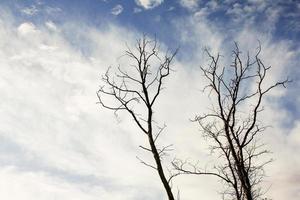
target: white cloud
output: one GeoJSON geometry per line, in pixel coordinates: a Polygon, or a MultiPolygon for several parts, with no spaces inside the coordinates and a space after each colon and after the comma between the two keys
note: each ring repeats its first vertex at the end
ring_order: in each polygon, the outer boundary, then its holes
{"type": "Polygon", "coordinates": [[[206,14],[204,9],[196,12],[190,17],[179,19],[174,20],[174,24],[178,31],[178,38],[180,42],[188,46],[189,46],[189,50],[183,53],[187,53],[186,57],[191,63],[191,56],[196,56],[192,59],[198,59],[198,61],[194,60],[193,62],[197,62],[202,61],[198,65],[203,63],[203,51],[204,47],[208,47],[214,52],[216,53],[221,51],[222,45],[224,41],[224,37],[221,32],[219,32],[217,28],[208,22],[205,18],[206,14]]]}
{"type": "Polygon", "coordinates": [[[214,10],[216,10],[218,8],[219,4],[219,2],[214,0],[207,2],[206,5],[209,9],[214,10]]]}
{"type": "MultiPolygon", "coordinates": [[[[87,200],[100,199],[113,200],[120,199],[124,200],[161,198],[164,193],[156,173],[138,162],[135,156],[145,157],[143,153],[138,151],[138,145],[147,142],[127,115],[121,115],[122,122],[118,124],[114,118],[113,113],[98,107],[95,92],[98,88],[100,77],[109,65],[114,64],[119,56],[123,54],[126,41],[131,46],[137,37],[137,33],[114,26],[105,31],[90,28],[86,31],[82,24],[66,25],[57,27],[62,31],[55,34],[32,23],[27,22],[20,24],[18,29],[6,21],[6,26],[2,27],[0,46],[1,74],[0,89],[6,103],[0,105],[0,115],[3,119],[0,134],[0,167],[1,184],[0,195],[12,200],[22,198],[26,200],[38,197],[42,200],[59,199],[76,199],[87,200]],[[80,44],[81,40],[72,40],[72,45],[62,34],[67,30],[88,38],[93,41],[93,51],[86,57],[81,55],[79,50],[74,47],[74,43],[80,44]],[[13,41],[8,45],[4,45],[6,41],[13,41]],[[14,188],[13,192],[8,188],[14,188]],[[54,48],[44,48],[45,46],[54,48]]],[[[157,109],[162,116],[155,115],[158,121],[170,123],[169,131],[178,136],[171,141],[192,141],[190,137],[186,138],[182,133],[192,133],[197,130],[186,120],[196,107],[197,99],[184,98],[197,91],[198,84],[194,84],[181,80],[191,79],[189,72],[185,72],[183,66],[176,65],[177,72],[168,84],[175,86],[165,90],[161,104],[161,108],[157,109]],[[170,117],[168,110],[175,109],[182,114],[170,117]],[[178,96],[178,89],[184,91],[182,95],[178,96]],[[173,98],[179,100],[170,102],[168,98],[173,98]],[[181,126],[177,121],[185,121],[181,126]],[[179,105],[178,101],[185,102],[179,105]]],[[[196,194],[196,190],[184,195],[191,200],[196,194]]],[[[193,80],[200,81],[196,76],[193,80]]],[[[189,189],[188,182],[185,188],[189,189]]],[[[187,181],[182,181],[183,186],[187,181]]],[[[186,147],[191,146],[185,143],[186,147]]]]}
{"type": "Polygon", "coordinates": [[[113,8],[112,7],[111,14],[116,15],[117,15],[121,14],[123,10],[123,6],[119,4],[117,5],[113,8]]]}
{"type": "Polygon", "coordinates": [[[45,24],[48,29],[55,32],[59,30],[58,29],[54,22],[50,21],[47,21],[45,24]]]}
{"type": "MultiPolygon", "coordinates": [[[[113,113],[99,107],[95,93],[100,81],[100,75],[104,73],[107,67],[122,62],[126,64],[120,57],[123,53],[127,41],[130,47],[140,35],[132,30],[112,25],[105,30],[85,26],[78,22],[69,22],[60,26],[50,21],[45,22],[46,29],[30,22],[24,22],[17,26],[6,18],[0,18],[0,89],[2,97],[0,107],[1,128],[0,135],[0,196],[6,199],[16,200],[21,198],[27,200],[38,198],[39,200],[62,199],[92,200],[96,199],[115,200],[148,199],[158,199],[165,195],[156,173],[143,166],[135,158],[136,154],[143,157],[143,153],[138,151],[138,145],[147,142],[127,115],[121,115],[121,123],[114,119],[113,113]],[[65,32],[70,31],[79,38],[84,37],[93,44],[85,43],[91,50],[88,55],[83,55],[78,47],[83,42],[78,39],[67,39],[65,32]],[[61,31],[53,33],[57,29],[61,31]]],[[[175,61],[172,73],[166,84],[156,109],[155,116],[157,122],[165,122],[168,126],[161,142],[174,143],[177,157],[200,159],[204,165],[210,159],[206,148],[208,144],[200,136],[197,125],[188,120],[208,107],[209,103],[206,94],[202,94],[203,79],[198,67],[206,61],[201,49],[206,45],[214,52],[220,52],[230,56],[232,45],[226,42],[228,36],[203,17],[199,18],[195,17],[173,20],[178,30],[178,43],[189,46],[189,50],[181,61],[175,61]]],[[[273,124],[274,128],[268,131],[265,138],[277,160],[268,167],[269,183],[275,184],[268,193],[271,197],[288,198],[292,200],[298,200],[299,182],[297,170],[300,166],[297,157],[300,153],[299,144],[299,121],[291,130],[289,136],[279,124],[289,116],[279,107],[272,107],[277,97],[282,97],[286,93],[279,91],[267,105],[263,116],[267,125],[273,124]],[[283,114],[277,118],[274,112],[283,114]]],[[[290,61],[295,61],[296,53],[290,49],[288,42],[274,42],[269,36],[255,31],[253,27],[243,27],[241,31],[236,31],[233,36],[239,41],[243,51],[257,48],[257,39],[261,40],[263,47],[262,57],[267,65],[273,65],[271,81],[285,75],[284,70],[288,70],[290,61]]],[[[219,199],[216,191],[223,187],[212,177],[202,177],[182,176],[174,181],[174,188],[179,187],[183,199],[190,200],[200,196],[206,199],[219,199]]],[[[185,54],[183,49],[180,53],[185,54]]]]}
{"type": "Polygon", "coordinates": [[[199,3],[202,1],[198,0],[180,0],[180,3],[183,7],[193,10],[199,7],[199,3]]]}
{"type": "MultiPolygon", "coordinates": [[[[272,4],[272,1],[258,0],[248,0],[248,4],[249,3],[256,7],[257,10],[260,11],[264,10],[265,8],[271,4],[272,4]]],[[[277,3],[276,0],[275,3],[277,3]]]]}
{"type": "Polygon", "coordinates": [[[29,22],[24,22],[26,23],[22,23],[18,28],[18,30],[19,34],[24,35],[26,35],[36,33],[38,32],[34,24],[33,24],[29,22]]]}
{"type": "MultiPolygon", "coordinates": [[[[1,173],[1,185],[8,184],[0,190],[0,194],[8,199],[18,199],[21,194],[25,200],[38,197],[45,200],[54,198],[65,199],[133,199],[139,196],[138,191],[146,191],[145,182],[151,185],[149,189],[154,197],[157,190],[156,179],[149,178],[149,180],[142,178],[146,176],[152,177],[152,173],[135,159],[136,144],[132,141],[136,140],[127,127],[135,127],[124,123],[126,128],[118,127],[112,113],[99,109],[99,105],[95,104],[97,100],[95,93],[99,83],[100,76],[105,70],[123,51],[126,40],[130,43],[132,35],[129,31],[113,27],[107,33],[89,29],[89,37],[98,46],[93,50],[92,59],[83,56],[61,35],[50,32],[29,22],[21,23],[17,29],[6,19],[4,27],[0,22],[1,30],[0,34],[3,39],[0,43],[1,77],[0,86],[2,94],[8,103],[0,105],[1,118],[5,116],[6,125],[1,126],[1,140],[0,157],[1,173]],[[120,163],[124,164],[125,176],[119,169],[120,163]],[[5,171],[5,167],[14,166],[14,170],[5,171]],[[139,187],[130,187],[140,181],[139,187]],[[126,187],[126,195],[121,191],[126,187]],[[14,192],[8,189],[14,187],[14,192]],[[103,189],[108,191],[102,194],[103,189]],[[7,45],[5,41],[11,41],[7,45]],[[136,178],[132,179],[134,173],[136,178]],[[110,121],[103,120],[110,118],[110,121]]],[[[146,199],[151,196],[145,193],[141,195],[146,199]]],[[[78,30],[77,34],[86,34],[86,32],[78,30]]],[[[67,24],[62,30],[69,29],[67,24]]]]}
{"type": "Polygon", "coordinates": [[[265,187],[270,187],[269,192],[268,190],[267,195],[270,199],[276,197],[282,199],[289,199],[296,200],[300,198],[300,175],[299,171],[300,163],[298,156],[300,152],[300,142],[299,138],[300,122],[299,120],[291,130],[279,127],[278,123],[285,120],[289,120],[288,114],[282,109],[278,115],[274,115],[274,109],[279,110],[275,105],[269,107],[264,114],[264,121],[273,126],[267,130],[263,138],[268,148],[272,153],[270,156],[275,160],[272,163],[266,166],[266,172],[267,176],[266,178],[265,187]]]}
{"type": "Polygon", "coordinates": [[[139,6],[143,7],[145,9],[151,9],[156,7],[163,3],[164,0],[135,0],[136,4],[139,6]]]}
{"type": "Polygon", "coordinates": [[[238,3],[234,3],[236,4],[233,4],[232,8],[228,9],[226,12],[226,14],[230,14],[238,16],[241,16],[244,12],[242,8],[242,5],[238,3]]]}
{"type": "Polygon", "coordinates": [[[62,9],[58,7],[56,7],[46,6],[45,11],[47,14],[52,15],[57,15],[57,14],[62,12],[62,9]]]}
{"type": "Polygon", "coordinates": [[[115,194],[108,191],[98,186],[91,187],[91,185],[82,183],[81,184],[71,183],[67,182],[62,179],[52,177],[42,172],[23,172],[11,167],[0,168],[0,178],[1,176],[0,185],[1,187],[0,192],[1,196],[6,199],[21,199],[28,200],[37,198],[42,199],[48,200],[53,199],[68,199],[71,197],[75,200],[80,200],[84,199],[89,200],[95,200],[100,198],[107,199],[115,200],[130,199],[131,196],[130,192],[121,194],[119,193],[115,194]]]}
{"type": "Polygon", "coordinates": [[[194,13],[194,17],[197,18],[204,18],[210,13],[208,8],[207,7],[203,7],[205,8],[202,8],[198,11],[194,13]]]}
{"type": "Polygon", "coordinates": [[[32,5],[34,6],[28,7],[26,7],[21,10],[21,12],[27,15],[33,16],[33,15],[37,14],[39,10],[38,10],[36,6],[32,5]]]}

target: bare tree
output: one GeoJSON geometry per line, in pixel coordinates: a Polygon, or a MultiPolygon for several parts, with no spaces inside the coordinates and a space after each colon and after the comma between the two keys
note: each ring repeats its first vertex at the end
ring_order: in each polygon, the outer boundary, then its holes
{"type": "Polygon", "coordinates": [[[229,67],[220,66],[220,55],[214,56],[206,49],[206,52],[210,61],[208,67],[200,67],[208,84],[205,88],[210,90],[210,96],[213,100],[211,112],[200,116],[196,116],[193,121],[198,122],[201,128],[203,135],[211,144],[211,152],[218,155],[218,160],[210,170],[202,169],[196,164],[178,159],[173,161],[173,165],[178,171],[178,173],[202,175],[211,175],[216,177],[224,183],[228,187],[224,190],[223,199],[249,200],[261,199],[262,191],[260,184],[264,175],[263,167],[271,160],[265,161],[261,161],[265,159],[257,159],[268,152],[260,142],[258,135],[264,131],[266,127],[258,120],[258,116],[263,110],[262,101],[266,94],[274,88],[280,86],[284,87],[289,80],[282,81],[266,86],[265,80],[270,67],[265,66],[259,57],[261,50],[260,45],[253,61],[251,60],[248,52],[245,64],[242,60],[241,53],[237,44],[235,44],[235,49],[233,52],[233,62],[229,67]]]}
{"type": "Polygon", "coordinates": [[[154,112],[153,108],[163,88],[163,83],[170,73],[170,65],[177,51],[171,53],[167,52],[163,55],[159,52],[159,48],[156,39],[153,40],[147,39],[145,34],[142,39],[137,40],[136,46],[132,49],[127,46],[127,50],[125,51],[125,55],[128,59],[130,63],[127,68],[119,66],[113,76],[111,76],[110,68],[102,78],[105,85],[101,86],[97,94],[100,104],[105,108],[112,110],[116,113],[120,111],[126,111],[133,119],[136,124],[147,139],[149,147],[139,146],[141,149],[152,154],[154,159],[155,164],[151,164],[137,157],[143,164],[156,170],[167,194],[169,200],[174,200],[170,182],[173,176],[171,174],[168,178],[162,164],[162,157],[165,156],[170,149],[171,145],[160,147],[158,147],[157,141],[165,126],[161,127],[157,126],[153,119],[154,112]]]}

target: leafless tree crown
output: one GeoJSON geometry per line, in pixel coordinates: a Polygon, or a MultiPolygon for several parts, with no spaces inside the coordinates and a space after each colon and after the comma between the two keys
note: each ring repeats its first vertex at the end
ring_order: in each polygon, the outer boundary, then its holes
{"type": "Polygon", "coordinates": [[[261,198],[262,194],[262,190],[259,184],[264,176],[263,166],[270,161],[263,162],[257,158],[268,152],[258,140],[258,134],[263,132],[266,128],[258,119],[259,113],[263,110],[262,105],[262,101],[266,94],[274,88],[280,86],[284,87],[289,80],[280,81],[270,85],[266,86],[265,82],[267,74],[270,68],[264,65],[259,56],[261,51],[260,45],[253,60],[251,60],[248,52],[245,63],[241,58],[241,53],[236,43],[233,53],[233,61],[230,67],[220,66],[220,55],[213,56],[208,50],[205,50],[210,61],[208,67],[200,67],[208,84],[204,89],[208,89],[213,100],[211,112],[196,117],[193,121],[198,122],[202,130],[203,136],[212,142],[211,148],[212,152],[218,155],[218,162],[209,170],[203,170],[198,165],[185,161],[177,159],[173,161],[173,165],[178,171],[178,173],[202,175],[211,175],[219,178],[227,187],[223,193],[223,199],[248,200],[256,200],[261,198]]]}
{"type": "Polygon", "coordinates": [[[156,170],[164,187],[169,200],[174,200],[174,196],[171,187],[171,180],[173,176],[171,175],[167,177],[162,164],[162,157],[165,156],[170,149],[171,145],[160,147],[157,145],[157,140],[166,126],[160,127],[154,126],[155,124],[153,120],[153,108],[163,88],[163,83],[170,73],[170,66],[173,59],[177,52],[166,52],[164,55],[159,52],[159,47],[156,39],[152,40],[148,39],[145,35],[141,39],[137,40],[135,47],[131,49],[127,45],[127,50],[125,51],[125,55],[129,62],[129,66],[119,66],[115,71],[115,73],[111,73],[110,67],[102,78],[104,83],[100,88],[97,93],[99,104],[105,108],[109,109],[115,112],[115,114],[120,111],[126,111],[132,118],[141,131],[146,136],[148,143],[148,147],[140,146],[141,149],[152,154],[154,159],[155,164],[151,164],[139,158],[138,158],[143,164],[156,170]]]}

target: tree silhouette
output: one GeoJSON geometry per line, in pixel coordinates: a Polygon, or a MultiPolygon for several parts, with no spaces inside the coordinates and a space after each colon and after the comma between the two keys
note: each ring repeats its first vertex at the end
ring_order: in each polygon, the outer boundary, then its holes
{"type": "Polygon", "coordinates": [[[218,155],[218,160],[210,170],[202,169],[196,164],[178,159],[173,161],[173,165],[179,174],[211,175],[220,179],[227,187],[223,193],[223,199],[248,200],[255,200],[260,198],[262,194],[262,189],[259,184],[264,176],[263,166],[271,160],[265,161],[259,159],[262,155],[268,153],[263,144],[259,142],[259,135],[267,128],[258,120],[258,116],[263,110],[262,101],[266,94],[274,88],[281,86],[285,87],[289,80],[280,81],[269,85],[265,83],[266,77],[270,67],[265,66],[259,57],[261,50],[260,45],[253,61],[247,53],[246,63],[243,63],[238,45],[235,42],[235,48],[233,52],[233,61],[231,66],[225,67],[220,65],[220,55],[214,56],[207,49],[205,50],[210,61],[208,67],[201,67],[204,77],[208,81],[208,85],[204,88],[210,91],[210,96],[213,100],[211,112],[195,117],[193,121],[199,123],[204,137],[211,142],[211,152],[218,155]]]}
{"type": "Polygon", "coordinates": [[[153,120],[154,113],[153,109],[163,88],[163,83],[170,73],[170,65],[177,52],[167,52],[163,55],[159,52],[159,48],[156,39],[152,40],[149,39],[144,35],[141,39],[137,40],[136,46],[132,49],[127,46],[127,50],[124,52],[130,63],[128,67],[123,66],[119,66],[113,76],[110,67],[102,78],[103,84],[100,88],[97,93],[100,105],[115,112],[115,114],[120,111],[126,111],[133,119],[135,123],[148,140],[149,147],[141,146],[138,146],[143,150],[152,154],[155,164],[151,164],[139,158],[138,158],[143,164],[156,170],[167,194],[169,200],[175,200],[171,187],[171,180],[173,177],[171,174],[167,177],[162,164],[162,158],[170,149],[171,145],[158,147],[157,140],[165,128],[165,126],[161,127],[156,126],[153,120]]]}

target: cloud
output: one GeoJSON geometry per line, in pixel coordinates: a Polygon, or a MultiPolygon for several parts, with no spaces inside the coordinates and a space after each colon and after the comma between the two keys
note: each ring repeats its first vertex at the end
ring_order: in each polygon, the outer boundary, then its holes
{"type": "Polygon", "coordinates": [[[234,3],[236,4],[233,4],[232,8],[231,8],[225,13],[230,14],[238,15],[239,16],[243,14],[243,12],[242,5],[238,3],[234,3]]]}
{"type": "Polygon", "coordinates": [[[37,1],[36,4],[37,5],[34,5],[21,9],[21,13],[22,13],[29,16],[36,16],[38,14],[45,13],[49,15],[56,15],[62,12],[62,9],[58,7],[56,7],[44,5],[44,3],[42,2],[37,1]]]}
{"type": "MultiPolygon", "coordinates": [[[[38,196],[41,200],[56,199],[79,199],[83,200],[104,199],[110,200],[153,199],[161,198],[164,194],[157,174],[143,165],[136,159],[136,155],[152,161],[151,155],[145,156],[143,152],[138,150],[138,145],[148,143],[134,124],[129,116],[121,114],[119,124],[112,113],[98,106],[95,93],[100,83],[100,76],[104,73],[108,66],[124,61],[118,59],[126,47],[125,42],[131,47],[140,34],[127,29],[112,25],[104,31],[73,22],[63,25],[54,25],[61,31],[57,33],[31,22],[24,22],[16,26],[5,18],[5,26],[1,23],[0,59],[2,63],[0,85],[0,89],[6,103],[0,105],[0,115],[4,120],[1,126],[0,139],[0,166],[1,184],[0,195],[9,199],[19,199],[21,194],[23,199],[28,200],[38,196]],[[78,45],[82,43],[82,40],[66,37],[68,31],[92,41],[92,49],[88,55],[83,55],[78,45]],[[7,46],[5,41],[12,41],[7,46]],[[8,188],[15,188],[14,193],[8,188]]],[[[165,122],[170,125],[169,131],[174,134],[174,141],[182,141],[188,147],[193,137],[184,138],[182,131],[186,134],[197,130],[190,127],[190,122],[186,120],[196,107],[197,99],[184,98],[197,91],[198,84],[193,85],[193,81],[189,82],[184,80],[191,80],[190,71],[185,71],[183,65],[176,64],[176,72],[168,84],[175,86],[164,90],[161,103],[155,115],[157,122],[165,122]],[[169,116],[169,109],[175,110],[182,115],[169,116]],[[184,92],[178,97],[178,89],[184,92]],[[179,100],[170,102],[169,98],[179,100]],[[185,122],[180,125],[178,121],[185,122]]],[[[186,193],[187,199],[193,199],[197,190],[186,193]]],[[[199,81],[198,77],[194,76],[192,80],[199,81]]],[[[165,143],[165,139],[160,142],[165,143]]]]}
{"type": "MultiPolygon", "coordinates": [[[[112,26],[108,32],[101,32],[95,29],[89,29],[88,34],[78,28],[76,33],[91,39],[96,46],[88,57],[84,57],[64,36],[66,29],[70,30],[69,25],[57,27],[61,29],[62,33],[55,33],[31,22],[25,22],[15,27],[6,17],[5,21],[1,18],[1,28],[0,57],[2,61],[0,88],[8,103],[0,105],[1,113],[1,118],[6,116],[6,125],[0,127],[1,145],[0,154],[1,178],[0,185],[7,184],[0,191],[1,195],[11,199],[18,199],[20,194],[25,199],[31,199],[37,196],[41,199],[65,198],[92,199],[134,199],[138,196],[150,199],[150,193],[138,194],[138,191],[146,191],[146,182],[150,184],[151,197],[155,196],[157,189],[156,179],[149,178],[149,180],[141,178],[147,176],[151,177],[152,173],[146,169],[135,159],[136,139],[131,133],[136,131],[130,123],[121,128],[114,119],[113,114],[104,110],[99,110],[95,93],[98,87],[100,76],[115,59],[122,54],[125,47],[125,41],[133,41],[136,37],[128,31],[112,26]],[[15,192],[11,192],[8,188],[13,186],[17,182],[20,187],[15,187],[15,192]],[[118,169],[121,163],[128,176],[118,169]],[[139,187],[132,187],[136,182],[140,182],[139,187]],[[123,152],[133,152],[129,157],[123,152]],[[6,41],[11,41],[8,45],[4,45],[6,41]],[[110,121],[102,120],[108,118],[112,119],[110,121]],[[126,187],[126,195],[123,191],[126,187]],[[132,179],[133,173],[136,178],[132,179]]],[[[73,44],[82,42],[78,40],[72,40],[73,44]]]]}
{"type": "Polygon", "coordinates": [[[152,9],[158,6],[164,2],[164,0],[135,0],[136,4],[139,6],[143,7],[145,9],[152,9]]]}
{"type": "MultiPolygon", "coordinates": [[[[127,43],[130,47],[141,34],[134,30],[110,23],[106,29],[86,26],[82,23],[69,20],[65,23],[59,25],[50,20],[40,24],[27,21],[18,22],[14,19],[0,15],[0,58],[1,62],[0,73],[0,89],[2,97],[0,107],[1,128],[0,135],[0,196],[6,199],[18,199],[31,200],[37,197],[41,200],[60,199],[75,199],[86,200],[103,199],[107,200],[158,199],[165,195],[156,173],[139,163],[135,156],[153,160],[138,149],[138,145],[148,143],[127,114],[120,114],[120,121],[116,120],[113,113],[98,106],[95,93],[100,83],[100,76],[105,73],[108,66],[115,66],[119,63],[128,64],[122,55],[127,43]]],[[[201,17],[194,15],[184,18],[175,18],[172,25],[176,27],[177,42],[182,46],[179,53],[183,56],[180,60],[175,60],[171,74],[159,99],[159,103],[155,108],[154,118],[157,123],[167,123],[167,128],[160,144],[174,143],[175,147],[174,156],[202,161],[203,167],[211,159],[207,149],[208,143],[200,136],[199,127],[188,120],[196,114],[202,114],[210,104],[207,94],[202,93],[204,82],[198,66],[206,63],[207,59],[203,53],[203,47],[207,45],[214,53],[221,52],[225,63],[229,63],[233,44],[228,41],[229,35],[238,41],[243,51],[256,50],[258,38],[262,42],[262,59],[268,66],[273,65],[270,82],[285,76],[290,72],[296,72],[291,63],[298,63],[299,53],[297,49],[292,49],[288,41],[274,41],[269,34],[262,33],[250,24],[241,27],[233,32],[225,31],[212,22],[207,20],[206,15],[202,13],[201,17]]],[[[265,103],[265,112],[262,117],[265,124],[274,126],[265,133],[264,139],[272,151],[276,161],[268,166],[267,171],[268,178],[265,186],[273,185],[268,193],[270,197],[288,198],[292,200],[299,200],[299,174],[297,170],[300,166],[297,156],[300,152],[299,145],[299,119],[295,119],[295,124],[287,129],[280,126],[282,121],[292,120],[287,110],[277,102],[288,94],[282,90],[278,90],[265,103]]],[[[182,176],[174,181],[174,186],[180,189],[182,198],[190,200],[200,196],[206,199],[216,199],[220,197],[216,192],[222,190],[222,185],[211,177],[202,177],[182,176]]],[[[294,93],[293,99],[300,99],[298,93],[294,93]]],[[[162,44],[161,49],[168,49],[162,44]]]]}
{"type": "Polygon", "coordinates": [[[58,7],[46,6],[45,9],[44,9],[47,14],[52,15],[57,15],[57,14],[62,12],[62,9],[58,7]]]}
{"type": "Polygon", "coordinates": [[[111,14],[116,15],[116,16],[122,13],[123,10],[123,6],[119,4],[117,5],[113,8],[111,10],[111,14]]]}
{"type": "Polygon", "coordinates": [[[50,21],[47,21],[45,24],[48,29],[55,32],[56,31],[58,31],[58,29],[54,22],[50,21]]]}
{"type": "Polygon", "coordinates": [[[25,35],[37,33],[38,32],[34,24],[33,24],[29,22],[24,22],[26,23],[21,23],[23,24],[19,25],[18,29],[18,33],[21,35],[25,35]]]}
{"type": "Polygon", "coordinates": [[[197,18],[205,18],[208,14],[209,16],[209,12],[210,13],[208,8],[206,7],[201,8],[199,11],[198,11],[194,13],[194,17],[197,18]]]}
{"type": "Polygon", "coordinates": [[[182,6],[191,10],[197,9],[199,5],[199,3],[202,1],[198,0],[180,0],[180,2],[181,6],[182,6]]]}
{"type": "Polygon", "coordinates": [[[26,7],[21,10],[21,12],[27,15],[31,16],[36,15],[39,11],[36,6],[32,5],[31,7],[26,7]]]}

